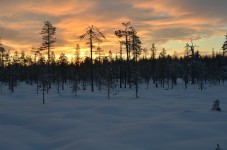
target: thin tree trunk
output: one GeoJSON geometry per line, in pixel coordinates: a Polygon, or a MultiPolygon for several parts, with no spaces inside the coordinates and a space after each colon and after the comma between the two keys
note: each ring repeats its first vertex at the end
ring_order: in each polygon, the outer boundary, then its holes
{"type": "Polygon", "coordinates": [[[90,67],[91,71],[91,90],[93,93],[94,89],[94,84],[93,81],[94,83],[93,78],[93,61],[92,63],[93,59],[92,57],[94,56],[92,55],[93,47],[92,34],[92,27],[90,30],[90,52],[91,58],[90,62],[91,60],[90,65],[91,69],[90,67]]]}
{"type": "Polygon", "coordinates": [[[43,81],[42,85],[43,83],[42,87],[43,85],[42,89],[43,89],[42,93],[43,91],[43,105],[45,102],[45,84],[44,86],[45,83],[43,81]]]}

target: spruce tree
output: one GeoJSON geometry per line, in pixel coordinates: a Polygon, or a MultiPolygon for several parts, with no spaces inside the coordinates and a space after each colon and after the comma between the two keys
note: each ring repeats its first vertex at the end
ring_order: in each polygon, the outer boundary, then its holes
{"type": "Polygon", "coordinates": [[[51,22],[47,21],[44,21],[44,25],[40,34],[42,35],[42,47],[41,45],[40,50],[47,50],[48,52],[48,66],[50,63],[50,56],[51,52],[50,51],[53,46],[53,45],[56,41],[56,38],[54,36],[56,32],[56,27],[53,26],[51,22]]]}

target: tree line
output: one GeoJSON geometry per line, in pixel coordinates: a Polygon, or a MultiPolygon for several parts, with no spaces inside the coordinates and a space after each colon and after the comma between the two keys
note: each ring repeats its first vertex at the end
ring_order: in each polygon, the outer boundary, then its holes
{"type": "Polygon", "coordinates": [[[113,94],[117,94],[118,90],[122,88],[130,88],[135,89],[136,97],[138,97],[139,87],[143,84],[147,86],[152,85],[167,89],[172,89],[178,84],[178,79],[182,79],[186,90],[189,84],[197,84],[202,91],[205,84],[211,84],[216,85],[224,83],[227,77],[227,58],[225,54],[227,50],[227,36],[222,48],[224,53],[220,54],[214,54],[211,56],[201,56],[193,42],[185,45],[185,55],[180,57],[176,55],[167,55],[165,48],[158,55],[155,43],[153,43],[150,52],[150,57],[146,56],[141,57],[142,52],[146,53],[148,50],[142,48],[142,44],[135,28],[128,22],[122,24],[124,29],[115,31],[114,34],[120,39],[120,55],[115,57],[112,56],[110,52],[108,57],[102,57],[103,50],[98,46],[95,52],[98,56],[97,58],[93,59],[94,47],[94,43],[99,43],[106,39],[97,27],[93,26],[88,27],[87,32],[79,37],[88,43],[90,48],[90,55],[81,61],[80,56],[80,48],[79,43],[76,47],[74,58],[70,60],[65,54],[61,54],[58,59],[55,56],[54,51],[51,51],[56,40],[55,35],[56,29],[49,21],[45,21],[41,33],[43,41],[42,46],[38,49],[34,49],[32,55],[26,55],[24,52],[11,54],[5,50],[1,43],[0,48],[0,79],[1,93],[3,86],[8,86],[8,88],[11,92],[15,92],[15,87],[19,85],[20,82],[24,82],[28,84],[37,86],[37,94],[41,92],[43,95],[43,103],[45,103],[45,95],[51,87],[56,86],[58,93],[65,88],[65,85],[70,85],[73,93],[77,96],[78,90],[88,90],[90,87],[92,92],[96,90],[106,90],[108,98],[113,94]],[[47,50],[48,57],[46,59],[42,53],[43,50],[47,50]],[[126,59],[123,59],[123,47],[126,52],[126,59]]]}

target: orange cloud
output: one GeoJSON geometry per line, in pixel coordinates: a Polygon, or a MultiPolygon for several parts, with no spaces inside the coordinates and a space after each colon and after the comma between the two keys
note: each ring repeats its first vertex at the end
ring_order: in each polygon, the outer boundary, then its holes
{"type": "MultiPolygon", "coordinates": [[[[88,47],[85,41],[80,41],[79,36],[85,33],[87,27],[91,25],[95,25],[103,32],[107,39],[101,45],[107,52],[111,50],[118,54],[119,48],[119,40],[114,34],[114,30],[123,29],[122,22],[131,21],[132,25],[136,28],[145,48],[150,48],[152,43],[157,43],[160,48],[166,46],[170,43],[175,46],[181,41],[186,42],[192,38],[199,41],[199,39],[207,39],[226,34],[225,33],[227,18],[225,15],[227,11],[224,6],[227,6],[227,1],[223,0],[215,1],[211,0],[207,0],[204,6],[204,0],[180,0],[167,0],[163,1],[155,0],[126,0],[122,1],[110,0],[88,0],[84,1],[78,0],[70,0],[66,1],[58,0],[39,0],[35,1],[25,0],[11,0],[9,1],[1,1],[0,4],[2,8],[0,11],[0,35],[3,40],[3,44],[11,49],[21,49],[26,50],[32,47],[39,47],[41,44],[41,35],[39,34],[43,25],[43,21],[48,20],[52,22],[57,28],[57,40],[55,48],[56,50],[63,49],[68,53],[67,49],[73,49],[78,42],[83,49],[87,50],[88,47]]],[[[221,45],[214,45],[217,47],[221,47],[221,45]]]]}

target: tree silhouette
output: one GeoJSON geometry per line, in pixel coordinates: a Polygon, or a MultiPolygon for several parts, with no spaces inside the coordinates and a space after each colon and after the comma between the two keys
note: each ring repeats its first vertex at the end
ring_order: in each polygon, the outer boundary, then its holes
{"type": "Polygon", "coordinates": [[[44,105],[45,103],[45,92],[48,91],[49,86],[48,86],[50,82],[50,78],[48,73],[48,69],[46,65],[44,64],[42,64],[42,65],[39,71],[40,71],[38,81],[38,87],[41,89],[42,93],[42,99],[44,105]]]}
{"type": "Polygon", "coordinates": [[[155,64],[156,60],[155,62],[156,50],[157,52],[156,48],[155,43],[153,43],[151,49],[150,48],[151,54],[151,63],[152,67],[151,65],[152,70],[152,74],[150,75],[152,75],[153,83],[157,82],[156,81],[155,72],[155,64]]]}
{"type": "Polygon", "coordinates": [[[191,66],[191,71],[192,75],[191,76],[192,80],[192,84],[195,84],[195,61],[196,57],[195,59],[196,56],[195,47],[199,47],[195,45],[194,44],[192,40],[191,39],[191,44],[190,46],[187,42],[186,46],[186,50],[187,49],[191,51],[191,54],[189,56],[191,59],[191,64],[190,62],[191,66]]]}
{"type": "Polygon", "coordinates": [[[77,44],[75,50],[75,62],[76,66],[79,66],[80,60],[80,46],[81,45],[77,44]]]}
{"type": "Polygon", "coordinates": [[[40,50],[47,50],[48,52],[48,66],[50,63],[50,51],[53,46],[53,45],[56,41],[56,37],[55,39],[54,36],[56,32],[56,27],[53,26],[52,23],[51,23],[48,21],[44,21],[44,25],[40,34],[42,35],[42,47],[41,45],[40,50]]]}
{"type": "MultiPolygon", "coordinates": [[[[122,67],[123,63],[123,55],[122,57],[123,54],[122,49],[122,45],[126,42],[122,41],[119,41],[120,45],[120,50],[119,51],[120,55],[120,59],[118,60],[119,62],[119,69],[120,67],[119,72],[119,77],[120,75],[119,79],[120,83],[120,88],[122,88],[122,84],[123,80],[122,82],[123,74],[123,65],[122,67]]],[[[125,72],[127,71],[125,70],[124,70],[125,72]]]]}
{"type": "Polygon", "coordinates": [[[140,76],[138,70],[138,57],[141,53],[141,43],[140,39],[137,35],[137,33],[134,27],[131,27],[132,43],[132,48],[134,59],[134,69],[132,73],[132,80],[135,86],[136,90],[136,98],[138,98],[138,94],[139,84],[140,76]]]}
{"type": "Polygon", "coordinates": [[[119,30],[115,31],[115,35],[120,38],[123,37],[125,37],[126,53],[127,57],[127,61],[129,61],[130,57],[129,42],[129,37],[131,34],[131,30],[130,26],[131,28],[131,23],[129,22],[125,22],[121,24],[126,28],[123,30],[119,30]]]}
{"type": "Polygon", "coordinates": [[[225,56],[225,54],[227,51],[227,34],[224,36],[226,37],[226,41],[224,43],[222,47],[223,52],[223,56],[225,56]]]}
{"type": "Polygon", "coordinates": [[[100,63],[101,61],[101,56],[102,58],[105,54],[103,49],[99,46],[98,46],[96,51],[95,52],[96,56],[97,55],[99,56],[97,58],[100,63]]]}
{"type": "Polygon", "coordinates": [[[4,67],[4,59],[3,61],[5,51],[6,51],[4,47],[2,47],[3,43],[2,45],[1,36],[0,39],[0,68],[1,66],[4,67]]]}
{"type": "Polygon", "coordinates": [[[227,67],[225,54],[227,53],[227,33],[225,36],[225,42],[223,44],[222,49],[223,53],[222,51],[222,57],[220,59],[221,64],[222,68],[222,81],[224,85],[224,81],[227,75],[227,67]]]}
{"type": "Polygon", "coordinates": [[[88,38],[88,40],[87,44],[91,45],[90,46],[90,65],[91,81],[91,90],[93,93],[94,89],[94,81],[93,76],[94,78],[93,71],[93,43],[95,42],[102,43],[102,39],[105,39],[105,36],[101,33],[99,29],[93,25],[91,27],[90,25],[87,29],[86,33],[80,36],[80,38],[81,40],[87,38],[88,38]]]}
{"type": "Polygon", "coordinates": [[[138,45],[139,47],[141,43],[138,36],[136,36],[136,32],[134,28],[131,24],[130,22],[125,22],[121,24],[126,28],[123,30],[117,30],[115,31],[115,35],[119,38],[125,38],[125,42],[124,43],[126,47],[126,63],[125,67],[127,71],[126,73],[125,71],[125,87],[126,89],[127,79],[128,81],[129,86],[131,89],[131,79],[130,70],[131,72],[130,65],[130,53],[132,48],[134,55],[135,53],[136,48],[138,45]]]}
{"type": "MultiPolygon", "coordinates": [[[[3,76],[4,60],[4,56],[5,50],[2,46],[1,36],[0,38],[0,78],[2,81],[4,77],[3,76]]],[[[3,82],[0,82],[1,88],[0,87],[1,91],[0,89],[1,92],[0,92],[2,95],[2,88],[3,82]]]]}

